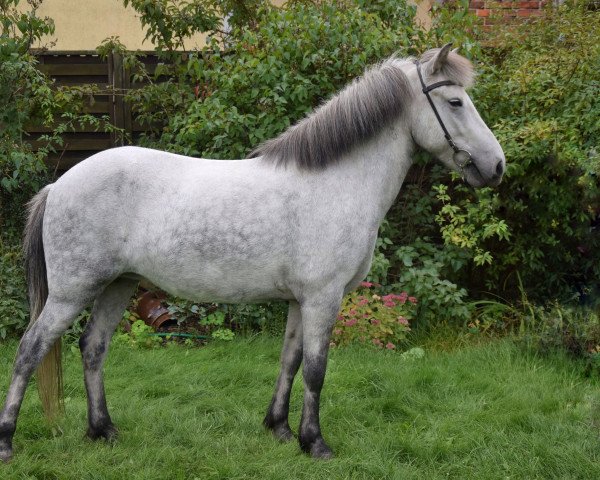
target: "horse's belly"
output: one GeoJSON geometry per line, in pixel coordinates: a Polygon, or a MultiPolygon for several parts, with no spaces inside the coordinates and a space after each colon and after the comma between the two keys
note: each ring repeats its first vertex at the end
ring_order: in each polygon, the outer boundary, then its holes
{"type": "Polygon", "coordinates": [[[156,269],[141,269],[138,273],[165,291],[177,296],[200,302],[239,303],[248,303],[259,302],[277,299],[292,299],[293,295],[287,286],[284,278],[271,268],[246,268],[242,265],[235,269],[225,269],[218,265],[199,262],[195,265],[191,265],[187,268],[162,266],[156,269]]]}

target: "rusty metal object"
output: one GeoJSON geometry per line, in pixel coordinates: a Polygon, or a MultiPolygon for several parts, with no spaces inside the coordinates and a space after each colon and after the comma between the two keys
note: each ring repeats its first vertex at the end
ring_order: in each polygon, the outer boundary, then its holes
{"type": "Polygon", "coordinates": [[[174,325],[175,321],[169,311],[162,303],[162,298],[156,292],[150,291],[146,291],[138,300],[136,312],[141,319],[148,325],[157,330],[162,327],[168,326],[168,322],[174,325]]]}

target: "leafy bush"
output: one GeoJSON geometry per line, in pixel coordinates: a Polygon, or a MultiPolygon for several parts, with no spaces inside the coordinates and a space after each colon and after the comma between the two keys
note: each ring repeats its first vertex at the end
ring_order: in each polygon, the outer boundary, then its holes
{"type": "Polygon", "coordinates": [[[284,332],[287,315],[287,304],[283,302],[272,302],[264,304],[202,304],[170,296],[165,300],[172,317],[180,324],[197,325],[202,327],[202,331],[214,336],[215,331],[223,330],[215,336],[231,336],[236,332],[247,333],[259,331],[274,334],[280,334],[284,332]]]}
{"type": "Polygon", "coordinates": [[[22,264],[22,254],[19,246],[9,245],[3,243],[0,238],[0,292],[3,292],[0,296],[0,339],[4,339],[9,335],[23,331],[26,327],[29,321],[29,310],[27,300],[25,279],[22,264]]]}
{"type": "MultiPolygon", "coordinates": [[[[542,303],[555,298],[570,300],[575,293],[589,303],[598,301],[600,262],[599,238],[597,229],[600,206],[599,184],[600,102],[597,94],[600,83],[600,45],[597,41],[600,19],[598,12],[567,2],[563,7],[547,9],[543,18],[513,25],[494,26],[495,35],[484,49],[477,48],[478,29],[470,30],[468,17],[451,18],[452,8],[438,9],[437,38],[443,38],[450,21],[467,22],[464,31],[473,33],[468,43],[480,77],[471,94],[478,109],[504,148],[508,164],[506,178],[499,188],[470,191],[438,168],[423,167],[419,161],[414,170],[417,182],[404,188],[381,231],[387,242],[379,241],[372,276],[387,285],[401,282],[403,288],[414,291],[414,285],[427,285],[438,303],[463,308],[468,294],[475,299],[487,298],[490,293],[514,302],[520,299],[520,284],[532,300],[542,303]],[[445,301],[446,294],[435,292],[436,278],[462,295],[450,295],[450,304],[445,301]]],[[[424,306],[423,292],[416,292],[424,306]]],[[[443,313],[437,305],[433,311],[443,313]]],[[[462,319],[470,314],[464,310],[462,319]]]]}
{"type": "MultiPolygon", "coordinates": [[[[171,74],[171,81],[152,84],[129,95],[133,105],[143,121],[154,124],[162,119],[164,127],[144,137],[144,144],[195,156],[215,158],[241,158],[261,142],[276,135],[364,71],[366,65],[380,60],[395,51],[405,54],[414,52],[411,39],[417,32],[413,23],[415,9],[402,0],[397,0],[386,4],[381,2],[364,9],[352,1],[328,2],[291,2],[280,9],[264,1],[245,22],[240,17],[228,32],[217,31],[208,23],[198,25],[197,31],[210,31],[209,44],[201,51],[184,56],[172,53],[173,38],[182,38],[191,32],[174,24],[168,36],[161,28],[162,23],[171,25],[185,9],[149,13],[145,2],[130,2],[141,15],[142,20],[169,66],[160,68],[156,75],[171,74]],[[393,29],[385,23],[393,21],[393,29]]],[[[201,11],[212,11],[214,2],[196,0],[185,5],[193,4],[201,11]]],[[[216,2],[231,12],[231,5],[244,2],[216,2]]],[[[136,74],[141,78],[149,77],[142,69],[136,74]]],[[[119,48],[113,41],[107,48],[119,48]]]]}
{"type": "Polygon", "coordinates": [[[36,12],[40,2],[30,1],[31,10],[23,13],[17,10],[18,0],[1,0],[0,5],[0,207],[0,224],[16,205],[19,212],[21,205],[15,204],[13,196],[22,189],[29,193],[38,189],[42,184],[45,167],[43,163],[47,150],[43,149],[35,153],[24,139],[26,123],[34,122],[51,124],[55,108],[55,104],[48,79],[36,69],[37,61],[28,50],[33,42],[54,31],[53,22],[47,18],[37,18],[36,12]]]}
{"type": "MultiPolygon", "coordinates": [[[[484,51],[479,68],[481,73],[474,95],[482,116],[492,128],[504,149],[508,164],[506,179],[496,191],[485,190],[478,193],[477,200],[490,206],[492,214],[503,219],[511,236],[509,243],[496,238],[483,239],[483,248],[493,254],[495,261],[477,274],[488,289],[511,298],[518,298],[519,292],[516,272],[520,273],[525,290],[532,299],[568,298],[595,287],[600,277],[600,238],[593,227],[600,212],[600,191],[598,181],[600,170],[600,122],[600,44],[596,33],[600,30],[600,15],[579,3],[567,2],[563,6],[546,9],[544,17],[516,26],[498,27],[493,47],[484,51]]],[[[459,193],[452,200],[461,209],[478,208],[471,196],[459,193]]]]}
{"type": "Polygon", "coordinates": [[[397,294],[390,293],[386,295],[373,289],[374,285],[370,282],[363,282],[360,288],[349,294],[345,297],[333,331],[332,340],[332,346],[341,346],[356,343],[371,344],[376,347],[394,350],[400,342],[406,339],[406,333],[410,331],[409,324],[415,313],[417,299],[404,292],[397,294]]]}
{"type": "Polygon", "coordinates": [[[123,343],[135,348],[155,348],[160,347],[163,341],[161,337],[154,335],[154,331],[153,328],[145,324],[143,320],[138,319],[131,323],[129,332],[121,332],[114,336],[117,343],[123,343]]]}

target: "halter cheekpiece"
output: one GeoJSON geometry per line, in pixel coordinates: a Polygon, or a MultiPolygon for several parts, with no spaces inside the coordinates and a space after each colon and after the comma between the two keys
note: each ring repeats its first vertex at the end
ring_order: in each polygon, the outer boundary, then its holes
{"type": "Polygon", "coordinates": [[[473,163],[471,154],[467,150],[459,148],[455,143],[442,120],[436,107],[429,93],[431,91],[442,86],[457,85],[456,83],[450,80],[445,80],[428,85],[424,82],[421,70],[421,65],[419,61],[415,61],[417,71],[422,88],[422,92],[426,95],[428,101],[443,131],[446,140],[454,152],[453,157],[454,162],[459,168],[464,181],[464,168],[473,163]]]}

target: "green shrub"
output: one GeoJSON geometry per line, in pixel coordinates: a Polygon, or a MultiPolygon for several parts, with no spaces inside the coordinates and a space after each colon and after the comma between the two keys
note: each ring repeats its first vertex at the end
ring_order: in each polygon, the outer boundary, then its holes
{"type": "MultiPolygon", "coordinates": [[[[508,164],[506,179],[496,191],[484,190],[477,195],[477,200],[491,206],[491,212],[505,222],[511,237],[509,242],[494,238],[483,240],[484,249],[492,253],[495,261],[478,272],[481,282],[492,291],[513,298],[518,297],[517,271],[529,296],[538,300],[572,297],[573,293],[595,287],[600,277],[600,236],[590,227],[600,211],[600,191],[598,181],[600,170],[600,94],[600,44],[597,33],[600,29],[600,15],[578,3],[566,2],[562,7],[546,9],[544,17],[519,26],[499,27],[493,47],[486,50],[479,67],[481,73],[473,95],[480,111],[495,133],[505,152],[508,164]]],[[[471,195],[462,194],[452,200],[463,209],[476,208],[471,195]]]]}
{"type": "MultiPolygon", "coordinates": [[[[600,18],[598,12],[567,2],[563,7],[547,9],[544,17],[515,25],[494,26],[495,37],[486,39],[487,48],[477,48],[477,30],[473,30],[469,44],[479,77],[471,95],[480,113],[496,135],[506,154],[508,167],[505,180],[497,190],[485,189],[474,192],[463,187],[461,182],[435,167],[415,166],[417,184],[406,186],[380,232],[387,242],[379,241],[372,276],[387,285],[400,282],[401,287],[415,292],[414,285],[422,285],[444,304],[444,293],[434,292],[437,279],[464,295],[450,295],[450,306],[464,307],[467,296],[477,299],[499,296],[513,303],[521,297],[519,280],[530,299],[543,303],[556,298],[567,301],[578,295],[592,301],[598,298],[600,266],[600,238],[593,227],[600,212],[599,170],[600,118],[600,45],[597,40],[600,18]]],[[[452,22],[464,22],[468,33],[470,20],[460,14],[454,19],[451,8],[438,9],[434,35],[442,40],[452,22]]],[[[416,292],[424,305],[423,292],[416,292]]]]}
{"type": "Polygon", "coordinates": [[[38,189],[42,184],[45,167],[43,162],[47,149],[35,153],[25,139],[25,124],[36,122],[48,124],[52,121],[55,104],[48,79],[36,69],[37,61],[29,51],[32,43],[43,36],[54,32],[54,25],[50,19],[37,17],[36,12],[40,2],[30,2],[31,10],[24,12],[17,10],[18,0],[1,0],[0,5],[0,210],[0,226],[13,209],[20,211],[22,206],[14,202],[13,196],[23,199],[17,194],[24,189],[28,194],[38,189]]]}
{"type": "Polygon", "coordinates": [[[0,339],[4,339],[8,336],[24,330],[28,324],[29,320],[29,310],[27,300],[25,279],[22,264],[22,253],[19,245],[12,245],[5,243],[0,239],[0,293],[0,335],[0,339]]]}
{"type": "MultiPolygon", "coordinates": [[[[370,7],[360,8],[361,2],[290,2],[280,9],[262,1],[249,18],[237,20],[228,33],[217,32],[210,22],[197,25],[196,31],[210,31],[209,43],[201,52],[193,52],[184,57],[171,51],[174,40],[184,38],[191,31],[178,27],[176,20],[187,7],[149,12],[145,2],[130,2],[140,14],[150,36],[159,46],[159,52],[170,66],[162,66],[155,75],[170,74],[169,82],[156,83],[137,65],[139,78],[149,79],[151,85],[131,93],[130,99],[141,120],[153,125],[162,120],[163,127],[143,137],[143,144],[191,155],[215,158],[241,158],[261,142],[278,134],[364,71],[366,66],[396,52],[403,54],[414,53],[411,40],[417,33],[413,21],[415,9],[403,0],[368,3],[370,7]],[[172,26],[169,35],[160,27],[164,23],[172,26]]],[[[189,2],[210,16],[214,2],[197,1],[189,2]]],[[[248,2],[216,2],[231,12],[231,3],[243,4],[248,2]]],[[[112,41],[102,49],[120,48],[112,41]]]]}
{"type": "Polygon", "coordinates": [[[154,331],[153,328],[145,324],[143,320],[138,319],[131,323],[129,332],[121,332],[114,336],[117,343],[123,343],[135,348],[156,348],[162,345],[163,341],[161,337],[154,335],[154,331]]]}

